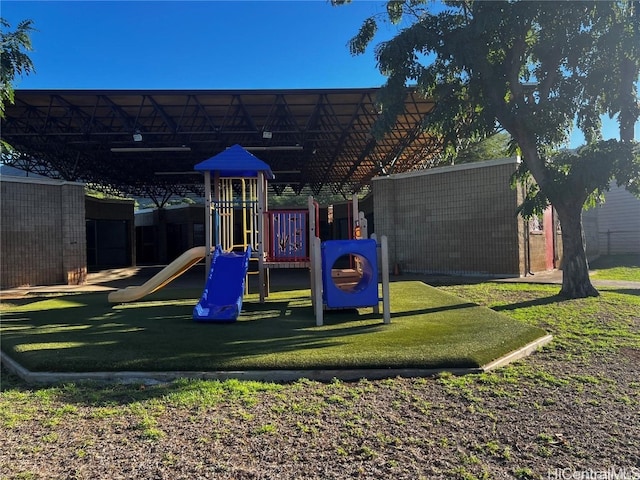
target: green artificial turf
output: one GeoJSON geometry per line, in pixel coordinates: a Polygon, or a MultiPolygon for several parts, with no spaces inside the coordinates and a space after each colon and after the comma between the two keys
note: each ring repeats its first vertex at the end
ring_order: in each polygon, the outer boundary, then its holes
{"type": "Polygon", "coordinates": [[[324,326],[316,327],[308,289],[274,293],[261,305],[255,293],[245,296],[242,313],[235,324],[199,323],[192,321],[192,311],[201,292],[193,290],[165,289],[137,302],[120,305],[109,305],[106,294],[81,294],[5,301],[0,305],[2,350],[30,370],[58,372],[89,371],[195,371],[273,369],[422,368],[478,367],[545,335],[544,331],[419,282],[396,282],[391,284],[392,324],[384,325],[381,317],[369,308],[325,313],[324,326]]]}

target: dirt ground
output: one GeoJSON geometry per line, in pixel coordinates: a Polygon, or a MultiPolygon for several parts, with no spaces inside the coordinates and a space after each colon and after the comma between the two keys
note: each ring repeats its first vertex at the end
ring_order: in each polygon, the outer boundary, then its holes
{"type": "Polygon", "coordinates": [[[40,401],[25,401],[24,419],[3,419],[4,426],[0,432],[0,478],[113,479],[322,479],[517,478],[640,478],[640,420],[638,367],[640,350],[626,349],[608,356],[567,363],[563,355],[553,351],[539,352],[515,368],[518,373],[515,383],[504,372],[465,378],[446,376],[440,378],[321,383],[303,381],[248,395],[226,395],[207,403],[202,391],[194,402],[174,401],[163,387],[139,387],[135,394],[112,387],[85,390],[81,385],[49,401],[46,388],[35,395],[40,401]],[[627,477],[574,477],[575,472],[626,472],[627,477]]]}

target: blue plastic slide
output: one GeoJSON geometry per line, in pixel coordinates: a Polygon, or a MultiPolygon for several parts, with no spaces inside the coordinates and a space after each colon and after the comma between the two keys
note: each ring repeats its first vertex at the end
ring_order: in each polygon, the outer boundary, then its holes
{"type": "Polygon", "coordinates": [[[211,322],[232,322],[236,320],[241,310],[249,259],[251,255],[251,248],[247,247],[246,252],[241,254],[223,252],[220,246],[217,246],[212,257],[211,266],[203,294],[199,302],[194,308],[193,317],[194,321],[211,322]]]}

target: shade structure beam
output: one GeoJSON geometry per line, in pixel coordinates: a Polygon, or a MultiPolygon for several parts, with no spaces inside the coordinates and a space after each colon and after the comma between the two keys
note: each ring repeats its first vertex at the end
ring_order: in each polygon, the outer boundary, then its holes
{"type": "Polygon", "coordinates": [[[275,171],[296,171],[276,178],[283,186],[272,185],[272,190],[281,194],[292,189],[295,194],[309,186],[316,195],[325,190],[351,193],[368,187],[372,177],[385,171],[401,172],[432,165],[439,143],[423,131],[414,136],[411,132],[433,108],[435,102],[412,95],[407,96],[407,111],[399,117],[398,124],[392,133],[372,146],[371,128],[378,115],[375,101],[378,89],[374,88],[353,89],[231,90],[16,90],[15,105],[8,105],[2,124],[3,138],[16,148],[19,155],[3,158],[3,164],[40,171],[69,180],[89,182],[136,196],[141,192],[172,188],[175,196],[194,190],[193,181],[179,172],[192,171],[194,165],[236,144],[255,151],[275,171]],[[176,175],[157,176],[153,172],[176,172],[176,175]],[[398,157],[399,147],[404,153],[398,157]]]}

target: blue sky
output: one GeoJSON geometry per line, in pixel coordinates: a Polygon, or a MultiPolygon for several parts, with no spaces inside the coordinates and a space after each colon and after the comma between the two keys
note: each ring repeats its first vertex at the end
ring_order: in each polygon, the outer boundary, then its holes
{"type": "MultiPolygon", "coordinates": [[[[326,1],[135,1],[47,1],[3,0],[1,15],[14,26],[20,19],[33,18],[37,31],[32,36],[36,73],[19,81],[16,88],[34,88],[233,89],[374,87],[385,82],[376,69],[373,54],[354,57],[349,54],[347,43],[365,18],[381,10],[382,1],[359,1],[343,7],[333,7],[326,1]]],[[[394,30],[390,27],[386,33],[391,36],[394,30]]]]}
{"type": "MultiPolygon", "coordinates": [[[[34,50],[31,54],[37,72],[17,81],[15,87],[26,89],[269,89],[374,87],[384,84],[385,78],[377,71],[372,48],[364,55],[352,57],[346,44],[367,17],[383,11],[383,0],[355,0],[349,5],[333,8],[327,0],[197,1],[61,1],[1,0],[0,15],[14,27],[22,19],[32,19],[37,30],[32,35],[34,50]]],[[[382,27],[373,44],[395,35],[396,27],[388,25],[382,27]]],[[[617,123],[606,119],[605,138],[617,138],[617,123]]],[[[582,144],[580,132],[574,132],[570,146],[582,144]]],[[[637,126],[635,138],[640,138],[640,130],[637,126]]]]}

